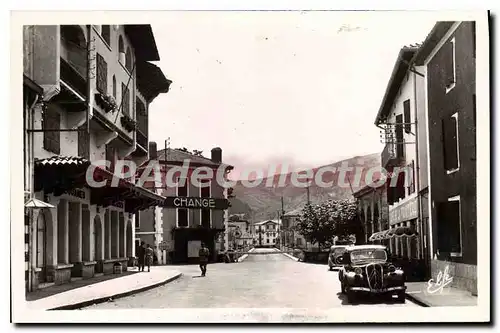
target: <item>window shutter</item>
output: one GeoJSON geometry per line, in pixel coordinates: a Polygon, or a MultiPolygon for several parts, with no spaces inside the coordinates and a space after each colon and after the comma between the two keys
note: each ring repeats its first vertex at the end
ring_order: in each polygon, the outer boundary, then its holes
{"type": "Polygon", "coordinates": [[[45,130],[53,130],[49,132],[44,132],[44,149],[45,149],[56,154],[60,154],[60,131],[52,131],[60,129],[60,115],[57,111],[53,109],[48,107],[43,111],[42,128],[45,130]]]}
{"type": "Polygon", "coordinates": [[[88,159],[86,160],[90,160],[90,154],[89,149],[90,151],[90,146],[89,133],[86,132],[86,123],[79,128],[80,130],[78,133],[78,156],[88,159]]]}
{"type": "Polygon", "coordinates": [[[454,65],[453,47],[453,43],[450,41],[446,43],[444,48],[446,56],[445,59],[445,67],[446,83],[446,87],[447,87],[454,83],[455,79],[454,78],[454,71],[455,63],[454,65]]]}
{"type": "Polygon", "coordinates": [[[452,170],[457,168],[458,166],[457,138],[456,127],[456,119],[453,117],[448,117],[442,120],[443,124],[443,130],[444,152],[444,161],[446,170],[452,170]]]}
{"type": "Polygon", "coordinates": [[[405,132],[407,133],[411,133],[411,124],[410,126],[411,121],[410,102],[410,100],[406,100],[403,104],[404,108],[404,120],[405,126],[404,124],[405,132]]]}
{"type": "Polygon", "coordinates": [[[403,123],[403,116],[399,114],[396,118],[395,133],[396,131],[396,157],[399,158],[403,158],[404,156],[404,147],[403,140],[404,142],[403,131],[403,126],[400,124],[403,123]]]}
{"type": "Polygon", "coordinates": [[[107,94],[107,64],[102,55],[98,54],[97,55],[97,90],[103,94],[107,94]]]}
{"type": "Polygon", "coordinates": [[[109,45],[111,44],[110,41],[110,25],[102,25],[101,28],[101,34],[105,42],[109,45]]]}
{"type": "Polygon", "coordinates": [[[122,110],[124,114],[130,116],[130,103],[129,90],[125,84],[123,82],[122,84],[122,110]]]}

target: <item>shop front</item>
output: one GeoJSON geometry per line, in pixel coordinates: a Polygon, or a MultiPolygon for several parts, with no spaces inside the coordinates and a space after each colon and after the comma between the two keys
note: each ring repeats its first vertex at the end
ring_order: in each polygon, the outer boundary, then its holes
{"type": "MultiPolygon", "coordinates": [[[[127,270],[128,263],[133,256],[133,245],[134,240],[133,219],[135,212],[161,202],[163,198],[145,189],[136,186],[125,179],[120,179],[118,187],[112,187],[109,181],[104,187],[91,187],[86,180],[86,172],[91,163],[84,158],[73,157],[55,156],[35,161],[35,197],[42,199],[54,207],[35,212],[32,248],[34,273],[33,280],[35,289],[41,284],[61,284],[69,282],[73,279],[88,278],[101,274],[112,274],[118,265],[122,271],[127,270]]],[[[95,181],[111,180],[114,176],[104,169],[96,168],[94,175],[95,181]]]]}

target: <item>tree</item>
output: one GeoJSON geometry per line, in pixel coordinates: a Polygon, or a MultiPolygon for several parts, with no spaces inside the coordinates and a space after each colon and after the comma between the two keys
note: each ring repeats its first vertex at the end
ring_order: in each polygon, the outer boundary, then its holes
{"type": "Polygon", "coordinates": [[[352,234],[356,227],[356,223],[352,224],[357,220],[357,207],[356,202],[345,200],[330,200],[314,205],[308,204],[304,207],[297,226],[297,231],[304,236],[305,239],[313,244],[318,243],[320,250],[322,246],[330,244],[335,236],[344,237],[352,234]]]}

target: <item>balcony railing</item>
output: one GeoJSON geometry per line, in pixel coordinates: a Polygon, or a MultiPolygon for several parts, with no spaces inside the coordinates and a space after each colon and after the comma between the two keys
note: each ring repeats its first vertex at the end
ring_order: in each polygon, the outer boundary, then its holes
{"type": "Polygon", "coordinates": [[[148,137],[141,132],[142,131],[138,131],[136,132],[136,136],[137,144],[139,145],[147,151],[148,149],[148,137]]]}
{"type": "Polygon", "coordinates": [[[381,154],[381,161],[382,167],[386,167],[389,166],[387,165],[398,166],[404,163],[404,155],[402,149],[402,144],[398,145],[400,146],[399,148],[397,144],[393,143],[387,143],[384,148],[381,154]]]}
{"type": "Polygon", "coordinates": [[[86,81],[86,77],[81,75],[79,71],[71,64],[61,57],[60,60],[60,78],[79,94],[85,98],[87,94],[86,81]]]}

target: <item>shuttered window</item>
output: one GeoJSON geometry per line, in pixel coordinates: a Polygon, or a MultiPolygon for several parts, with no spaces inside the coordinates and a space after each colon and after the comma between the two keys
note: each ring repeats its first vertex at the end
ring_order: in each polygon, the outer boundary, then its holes
{"type": "Polygon", "coordinates": [[[452,39],[452,40],[446,43],[444,47],[444,49],[446,56],[444,63],[445,68],[446,82],[445,81],[447,89],[448,88],[452,86],[455,82],[455,39],[452,39]]]}
{"type": "Polygon", "coordinates": [[[211,225],[211,210],[207,209],[201,209],[201,225],[204,227],[209,228],[211,225]]]}
{"type": "Polygon", "coordinates": [[[101,35],[106,43],[109,45],[111,45],[110,40],[110,25],[102,25],[101,28],[101,35]]]}
{"type": "Polygon", "coordinates": [[[107,64],[102,55],[98,54],[97,54],[96,58],[97,64],[97,90],[103,94],[107,94],[107,64]]]}
{"type": "Polygon", "coordinates": [[[42,128],[45,130],[52,130],[44,133],[44,143],[43,141],[44,149],[56,154],[60,154],[60,132],[56,130],[60,130],[60,114],[55,110],[49,107],[48,107],[43,111],[42,128]]]}
{"type": "Polygon", "coordinates": [[[179,179],[178,181],[179,185],[177,185],[177,196],[184,197],[188,196],[188,183],[187,179],[179,179]]]}
{"type": "Polygon", "coordinates": [[[415,192],[415,164],[413,160],[412,161],[408,167],[408,171],[409,173],[408,175],[410,183],[409,182],[408,190],[409,194],[411,194],[415,192]]]}
{"type": "Polygon", "coordinates": [[[89,132],[88,134],[86,130],[88,125],[84,124],[79,128],[80,130],[78,133],[78,156],[88,159],[86,160],[90,160],[90,137],[89,132]]]}
{"type": "Polygon", "coordinates": [[[441,253],[461,253],[461,233],[460,210],[460,200],[452,201],[438,203],[438,208],[437,212],[438,216],[437,222],[438,240],[437,239],[438,249],[441,253]]]}
{"type": "Polygon", "coordinates": [[[443,148],[444,160],[444,165],[445,169],[449,171],[453,170],[458,169],[459,165],[458,158],[458,147],[457,124],[457,120],[455,116],[445,117],[447,118],[442,119],[443,148]]]}
{"type": "Polygon", "coordinates": [[[403,104],[404,110],[404,120],[405,126],[404,124],[404,129],[406,133],[411,133],[411,119],[410,104],[410,100],[405,100],[403,104]]]}
{"type": "Polygon", "coordinates": [[[130,96],[128,87],[123,83],[122,84],[122,110],[124,114],[130,116],[130,96]]]}

